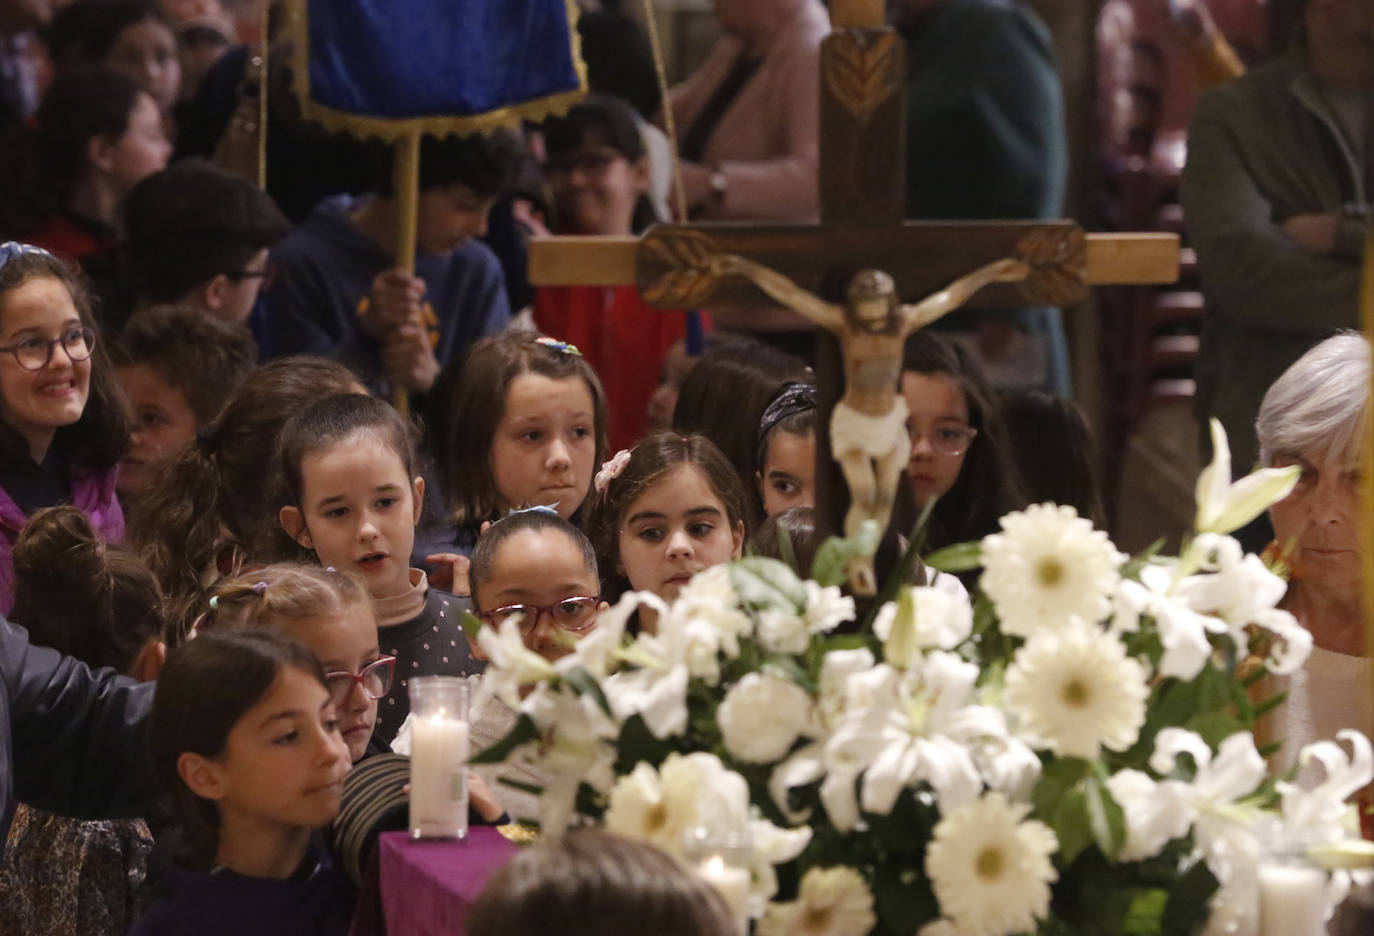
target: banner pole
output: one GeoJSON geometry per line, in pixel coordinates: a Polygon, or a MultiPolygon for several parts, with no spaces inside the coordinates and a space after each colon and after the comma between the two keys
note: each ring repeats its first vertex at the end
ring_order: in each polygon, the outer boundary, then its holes
{"type": "MultiPolygon", "coordinates": [[[[411,132],[399,139],[396,144],[393,184],[397,210],[397,230],[396,267],[413,274],[415,265],[419,187],[420,132],[411,132]]],[[[409,392],[405,389],[398,387],[393,389],[393,404],[402,417],[409,418],[410,412],[409,392]]]]}

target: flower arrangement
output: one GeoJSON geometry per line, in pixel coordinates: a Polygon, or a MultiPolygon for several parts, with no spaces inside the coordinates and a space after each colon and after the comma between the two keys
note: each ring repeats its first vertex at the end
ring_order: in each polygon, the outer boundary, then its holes
{"type": "MultiPolygon", "coordinates": [[[[747,842],[748,895],[741,909],[758,934],[976,936],[1011,934],[1254,932],[1261,860],[1268,850],[1320,852],[1357,835],[1347,797],[1374,779],[1374,754],[1358,732],[1307,747],[1301,757],[1325,768],[1315,790],[1270,775],[1250,729],[1277,700],[1251,701],[1248,691],[1261,673],[1289,674],[1304,663],[1312,638],[1279,604],[1284,581],[1228,535],[1291,491],[1296,470],[1264,470],[1232,485],[1225,436],[1214,422],[1215,460],[1199,479],[1197,531],[1177,556],[1125,556],[1070,508],[1043,504],[1003,518],[1001,533],[928,556],[926,565],[949,572],[984,569],[972,600],[959,588],[908,585],[915,549],[864,615],[839,588],[849,558],[873,547],[874,535],[824,543],[807,581],[782,562],[752,556],[699,574],[669,607],[651,594],[628,594],[556,664],[526,650],[515,622],[476,635],[491,662],[483,687],[520,713],[513,732],[475,760],[523,759],[551,779],[541,790],[539,822],[546,836],[583,821],[654,843],[689,862],[693,835],[747,842]],[[656,630],[629,637],[626,626],[639,607],[657,614],[656,630]],[[1258,654],[1264,663],[1242,677],[1243,661],[1258,654]]],[[[1337,870],[1327,888],[1334,902],[1349,876],[1337,870]]]]}

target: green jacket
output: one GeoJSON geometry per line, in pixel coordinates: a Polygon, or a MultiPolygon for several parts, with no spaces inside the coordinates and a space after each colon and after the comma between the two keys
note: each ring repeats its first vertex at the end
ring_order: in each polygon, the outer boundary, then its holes
{"type": "Polygon", "coordinates": [[[1316,255],[1296,245],[1279,226],[1294,215],[1335,212],[1367,202],[1366,179],[1306,64],[1305,53],[1298,49],[1204,95],[1191,122],[1181,195],[1189,234],[1197,253],[1207,306],[1197,368],[1197,408],[1206,450],[1206,418],[1216,415],[1228,431],[1236,472],[1247,473],[1259,454],[1253,423],[1267,388],[1311,346],[1335,330],[1358,327],[1358,294],[1364,226],[1358,219],[1343,222],[1335,255],[1316,255]]]}

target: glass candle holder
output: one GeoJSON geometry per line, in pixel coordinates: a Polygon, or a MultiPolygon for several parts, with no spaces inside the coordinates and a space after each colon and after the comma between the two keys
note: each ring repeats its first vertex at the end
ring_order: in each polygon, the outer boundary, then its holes
{"type": "Polygon", "coordinates": [[[740,934],[749,934],[749,901],[752,879],[750,868],[752,853],[752,843],[746,834],[721,834],[703,827],[686,830],[683,842],[683,857],[687,866],[719,892],[729,909],[740,934]]]}
{"type": "Polygon", "coordinates": [[[411,679],[408,685],[412,716],[412,733],[410,775],[410,833],[412,838],[463,839],[468,832],[468,803],[467,764],[470,746],[469,709],[470,686],[465,678],[449,676],[430,676],[411,679]]]}

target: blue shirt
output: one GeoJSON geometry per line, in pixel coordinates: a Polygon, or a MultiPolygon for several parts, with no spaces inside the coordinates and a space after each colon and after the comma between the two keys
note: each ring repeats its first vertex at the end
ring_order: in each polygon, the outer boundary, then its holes
{"type": "MultiPolygon", "coordinates": [[[[354,196],[343,195],[324,200],[271,254],[280,276],[266,298],[261,333],[263,359],[296,354],[311,354],[332,357],[354,370],[374,394],[384,391],[379,343],[364,332],[356,320],[360,301],[369,295],[376,275],[394,266],[395,260],[354,225],[349,216],[359,203],[354,196]]],[[[506,329],[511,317],[501,267],[493,252],[481,242],[473,241],[443,256],[417,251],[415,273],[427,286],[426,299],[437,319],[435,354],[442,367],[457,357],[477,338],[506,329]]]]}

